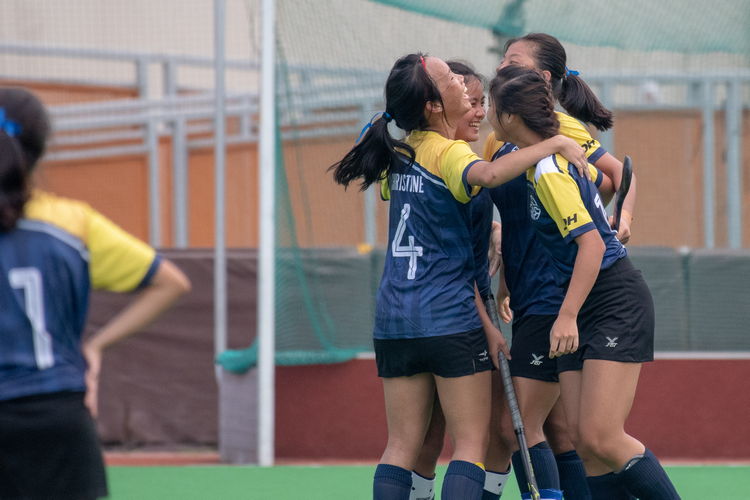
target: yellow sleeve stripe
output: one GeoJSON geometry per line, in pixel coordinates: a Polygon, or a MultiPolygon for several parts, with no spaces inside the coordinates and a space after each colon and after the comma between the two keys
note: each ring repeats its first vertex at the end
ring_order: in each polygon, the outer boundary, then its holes
{"type": "Polygon", "coordinates": [[[535,174],[535,186],[537,194],[544,207],[557,226],[559,231],[563,238],[568,239],[572,231],[576,236],[582,232],[576,230],[588,224],[593,222],[582,201],[578,187],[570,175],[560,171],[553,157],[549,157],[542,160],[537,166],[535,174]]]}
{"type": "Polygon", "coordinates": [[[439,169],[440,176],[445,182],[455,199],[463,203],[468,203],[472,197],[479,191],[467,183],[466,175],[470,167],[480,159],[465,141],[451,141],[448,147],[440,154],[439,169]]]}

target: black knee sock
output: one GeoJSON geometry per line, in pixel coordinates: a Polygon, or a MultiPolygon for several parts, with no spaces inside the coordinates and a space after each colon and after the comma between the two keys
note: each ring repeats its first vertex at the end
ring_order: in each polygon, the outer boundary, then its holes
{"type": "Polygon", "coordinates": [[[454,460],[450,462],[443,481],[441,495],[441,500],[481,500],[483,494],[483,490],[485,478],[485,473],[483,469],[477,465],[470,462],[454,460]]]}
{"type": "Polygon", "coordinates": [[[588,484],[591,494],[591,500],[628,500],[635,499],[626,489],[618,476],[611,471],[610,473],[598,476],[590,476],[587,478],[588,484]]]}
{"type": "MultiPolygon", "coordinates": [[[[540,493],[544,490],[549,493],[547,496],[555,496],[560,490],[559,476],[554,455],[546,440],[528,449],[540,493]]],[[[512,457],[513,468],[521,493],[529,493],[528,488],[528,484],[522,458],[520,451],[516,451],[512,457]]]]}
{"type": "Polygon", "coordinates": [[[650,450],[646,449],[643,457],[635,457],[617,474],[628,492],[641,500],[679,500],[680,498],[668,476],[656,457],[650,450]]]}
{"type": "Polygon", "coordinates": [[[574,449],[554,456],[555,458],[559,475],[560,487],[566,500],[587,500],[591,497],[584,467],[582,461],[574,449]]]}
{"type": "Polygon", "coordinates": [[[373,500],[408,500],[411,492],[411,483],[412,485],[411,471],[389,464],[379,464],[376,469],[374,477],[373,488],[373,500]]]}

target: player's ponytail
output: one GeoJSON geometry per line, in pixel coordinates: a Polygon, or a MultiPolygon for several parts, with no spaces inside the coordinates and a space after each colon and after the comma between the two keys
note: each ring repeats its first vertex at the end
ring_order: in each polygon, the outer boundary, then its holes
{"type": "Polygon", "coordinates": [[[559,94],[556,96],[562,107],[572,116],[581,121],[594,125],[598,130],[603,131],[610,129],[613,125],[613,113],[605,107],[586,83],[576,74],[569,72],[561,81],[559,94]]]}
{"type": "Polygon", "coordinates": [[[521,41],[532,44],[534,48],[534,59],[538,70],[548,72],[550,76],[550,84],[554,95],[560,104],[570,115],[579,120],[593,125],[601,131],[607,130],[613,126],[613,114],[599,100],[591,89],[579,75],[577,71],[571,70],[567,67],[566,52],[561,43],[553,36],[543,33],[530,33],[525,36],[509,40],[505,45],[505,53],[513,43],[521,41]]]}
{"type": "Polygon", "coordinates": [[[0,88],[0,107],[2,114],[0,121],[10,121],[16,129],[14,135],[20,147],[28,169],[33,170],[45,152],[47,140],[50,132],[50,124],[47,112],[41,101],[31,92],[22,88],[0,88]]]}
{"type": "Polygon", "coordinates": [[[432,101],[442,102],[439,92],[427,72],[423,54],[417,53],[405,56],[396,61],[386,82],[385,93],[386,109],[378,118],[377,114],[364,129],[357,143],[341,160],[330,167],[336,182],[345,186],[357,179],[361,179],[360,188],[365,191],[372,183],[382,180],[388,176],[393,166],[402,161],[414,162],[415,150],[404,142],[393,138],[388,129],[388,124],[392,119],[399,128],[407,132],[426,129],[429,125],[424,113],[426,103],[432,101]]]}
{"type": "Polygon", "coordinates": [[[13,229],[23,213],[24,206],[29,197],[28,178],[23,155],[16,139],[10,136],[4,128],[0,126],[0,233],[13,229]]]}
{"type": "Polygon", "coordinates": [[[0,231],[7,231],[13,228],[23,213],[24,206],[30,195],[31,172],[43,155],[50,129],[48,116],[43,104],[33,93],[22,88],[0,88],[0,231]]]}

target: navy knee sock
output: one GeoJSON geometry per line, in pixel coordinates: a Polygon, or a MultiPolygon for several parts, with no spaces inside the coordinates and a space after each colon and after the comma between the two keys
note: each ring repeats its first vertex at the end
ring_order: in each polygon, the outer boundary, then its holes
{"type": "Polygon", "coordinates": [[[482,500],[485,477],[485,471],[479,466],[469,462],[455,460],[450,462],[443,481],[441,495],[441,500],[482,500]]]}
{"type": "Polygon", "coordinates": [[[554,456],[555,458],[559,474],[560,488],[563,492],[563,497],[567,500],[587,500],[592,498],[587,481],[585,470],[582,461],[574,449],[554,456]]]}
{"type": "Polygon", "coordinates": [[[373,500],[408,500],[410,495],[412,482],[411,471],[389,464],[379,464],[376,469],[373,484],[373,500]]]}
{"type": "Polygon", "coordinates": [[[635,458],[628,463],[623,470],[616,474],[618,476],[629,493],[641,500],[679,500],[680,498],[668,476],[656,457],[650,450],[646,449],[643,457],[639,458],[635,458]]]}
{"type": "Polygon", "coordinates": [[[628,493],[619,477],[615,473],[611,472],[610,473],[598,476],[590,476],[587,478],[588,484],[591,494],[591,500],[634,500],[635,498],[628,493]]]}
{"type": "MultiPolygon", "coordinates": [[[[529,448],[529,452],[534,472],[540,492],[543,498],[561,498],[559,477],[554,455],[546,440],[529,448]]],[[[523,460],[520,451],[515,451],[512,457],[513,468],[515,473],[519,488],[522,494],[529,494],[527,478],[523,464],[523,460]]]]}

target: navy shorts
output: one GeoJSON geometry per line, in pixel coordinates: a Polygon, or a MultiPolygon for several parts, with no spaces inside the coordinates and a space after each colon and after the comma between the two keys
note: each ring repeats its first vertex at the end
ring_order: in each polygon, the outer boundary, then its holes
{"type": "Polygon", "coordinates": [[[558,358],[558,371],[580,370],[585,359],[597,359],[622,362],[642,363],[653,360],[655,317],[653,300],[649,289],[640,271],[634,268],[630,260],[626,257],[619,260],[608,269],[601,271],[578,316],[579,348],[577,352],[558,358]]]}
{"type": "Polygon", "coordinates": [[[103,458],[93,419],[85,406],[83,393],[62,392],[0,401],[0,499],[11,500],[90,500],[106,497],[108,493],[103,458]]]}
{"type": "Polygon", "coordinates": [[[527,315],[513,321],[513,334],[509,364],[512,376],[551,382],[558,382],[557,367],[557,358],[549,359],[550,341],[550,331],[558,315],[527,315]]]}
{"type": "Polygon", "coordinates": [[[420,373],[431,373],[443,377],[460,377],[490,370],[493,366],[488,351],[488,345],[483,328],[456,334],[408,339],[374,339],[374,347],[379,377],[388,378],[410,376],[420,373]]]}

